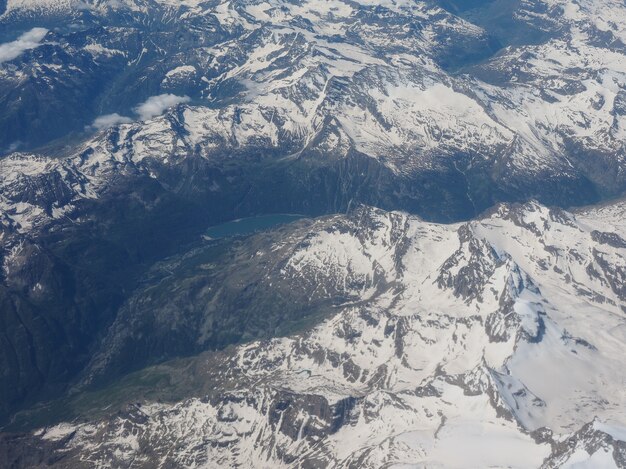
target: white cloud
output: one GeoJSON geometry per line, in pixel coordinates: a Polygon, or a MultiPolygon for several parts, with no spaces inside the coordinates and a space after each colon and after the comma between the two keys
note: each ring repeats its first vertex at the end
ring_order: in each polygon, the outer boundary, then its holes
{"type": "Polygon", "coordinates": [[[102,130],[113,126],[119,124],[127,123],[131,123],[132,119],[128,117],[121,115],[117,113],[112,113],[114,114],[103,115],[96,118],[92,124],[91,127],[96,130],[102,130]]]}
{"type": "Polygon", "coordinates": [[[48,32],[48,30],[44,28],[40,28],[36,27],[23,34],[15,41],[3,44],[0,44],[0,63],[14,59],[27,50],[37,48],[48,32]]]}
{"type": "Polygon", "coordinates": [[[126,7],[126,5],[119,0],[110,0],[104,4],[107,7],[111,9],[120,9],[126,7]]]}
{"type": "Polygon", "coordinates": [[[181,103],[185,103],[190,101],[189,96],[178,96],[171,94],[163,94],[161,95],[153,96],[149,98],[143,103],[137,106],[134,110],[137,113],[141,120],[147,120],[151,118],[162,114],[167,109],[181,103]]]}
{"type": "MultiPolygon", "coordinates": [[[[141,120],[147,120],[159,115],[169,108],[181,103],[185,103],[190,101],[189,96],[178,96],[171,94],[162,94],[164,95],[153,96],[149,98],[143,103],[134,108],[134,112],[138,115],[141,120]]],[[[119,124],[132,123],[134,120],[129,117],[124,116],[117,113],[113,113],[97,117],[91,125],[86,127],[85,130],[101,130],[109,128],[119,124]]]]}

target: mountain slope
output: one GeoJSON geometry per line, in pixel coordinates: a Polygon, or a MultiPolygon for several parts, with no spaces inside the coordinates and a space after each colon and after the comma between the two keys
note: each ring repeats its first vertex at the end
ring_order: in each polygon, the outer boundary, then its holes
{"type": "MultiPolygon", "coordinates": [[[[624,467],[625,376],[623,368],[626,298],[624,288],[626,234],[617,214],[625,213],[623,203],[573,214],[533,204],[500,207],[480,219],[457,225],[436,225],[404,214],[361,208],[350,215],[318,219],[301,234],[299,224],[277,231],[256,254],[271,283],[281,280],[306,297],[346,298],[326,320],[306,333],[243,345],[218,354],[199,355],[180,377],[193,372],[196,391],[187,391],[189,398],[173,403],[137,402],[105,419],[76,424],[65,423],[2,442],[11,455],[32,444],[61,467],[107,461],[121,467],[163,465],[261,467],[387,467],[398,463],[432,467],[502,466],[521,467],[559,467],[584,460],[609,467],[624,467]]],[[[164,329],[204,330],[171,315],[164,317],[164,329]]],[[[159,372],[176,376],[177,365],[162,365],[159,372]]],[[[200,321],[213,316],[200,312],[200,321]]],[[[145,314],[160,315],[149,307],[145,314]]],[[[112,349],[105,340],[103,350],[112,349]]]]}

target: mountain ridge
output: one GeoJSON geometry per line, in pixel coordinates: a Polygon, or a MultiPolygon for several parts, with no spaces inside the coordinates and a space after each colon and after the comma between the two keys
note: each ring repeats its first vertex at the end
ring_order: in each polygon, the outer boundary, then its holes
{"type": "MultiPolygon", "coordinates": [[[[249,277],[255,282],[293,282],[286,290],[315,288],[313,295],[329,298],[344,297],[323,320],[309,331],[230,348],[220,354],[202,354],[195,360],[196,386],[209,386],[212,391],[189,391],[193,397],[158,404],[142,400],[104,419],[48,427],[25,437],[48,449],[59,467],[93,463],[101,457],[123,467],[131,462],[149,467],[161,456],[163,465],[203,465],[217,463],[231,466],[376,467],[410,460],[419,464],[461,467],[465,464],[516,464],[520,467],[558,467],[585,454],[590,464],[606,461],[623,468],[624,443],[620,431],[623,376],[620,363],[626,295],[621,286],[626,272],[623,244],[626,232],[610,224],[615,212],[624,213],[624,202],[574,214],[536,204],[502,205],[478,220],[450,225],[431,224],[405,214],[360,207],[350,215],[326,217],[300,229],[298,222],[271,233],[255,235],[265,248],[249,248],[270,261],[252,260],[271,269],[249,277]],[[464,452],[461,460],[442,444],[456,445],[478,430],[485,450],[464,452]],[[183,444],[172,453],[160,453],[174,439],[183,444]],[[506,449],[493,451],[495,440],[506,449]]],[[[200,334],[202,327],[185,326],[170,314],[163,316],[165,330],[188,328],[200,334]]],[[[118,330],[133,329],[132,321],[118,330]]],[[[106,340],[102,350],[113,350],[106,340]]]]}

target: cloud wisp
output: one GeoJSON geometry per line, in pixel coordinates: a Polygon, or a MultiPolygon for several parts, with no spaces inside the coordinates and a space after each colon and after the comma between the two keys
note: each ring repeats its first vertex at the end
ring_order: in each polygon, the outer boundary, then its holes
{"type": "Polygon", "coordinates": [[[190,98],[187,96],[179,96],[171,94],[163,94],[161,95],[153,96],[149,98],[143,103],[136,107],[134,110],[141,120],[147,120],[151,118],[162,114],[165,110],[178,104],[190,102],[190,98]]]}
{"type": "Polygon", "coordinates": [[[113,114],[104,115],[97,117],[92,124],[91,127],[96,130],[102,130],[119,124],[130,123],[133,121],[131,118],[121,115],[117,113],[111,113],[113,114]]]}
{"type": "Polygon", "coordinates": [[[38,47],[48,32],[48,29],[36,27],[23,34],[16,40],[8,43],[0,44],[0,63],[12,60],[16,58],[26,51],[38,47]]]}
{"type": "MultiPolygon", "coordinates": [[[[179,104],[190,102],[189,96],[179,96],[171,94],[163,94],[161,95],[153,96],[149,98],[144,102],[134,108],[133,110],[140,120],[145,121],[162,114],[168,109],[179,104]]],[[[120,124],[130,123],[135,120],[123,115],[116,113],[103,115],[96,118],[92,124],[85,129],[102,130],[120,124]]]]}

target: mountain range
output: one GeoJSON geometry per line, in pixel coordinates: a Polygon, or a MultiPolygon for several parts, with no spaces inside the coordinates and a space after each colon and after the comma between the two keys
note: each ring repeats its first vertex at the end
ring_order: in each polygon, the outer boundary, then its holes
{"type": "Polygon", "coordinates": [[[0,465],[11,467],[373,467],[615,467],[626,467],[626,376],[622,370],[626,341],[626,151],[626,5],[616,0],[292,0],[0,0],[0,371],[0,465]],[[207,229],[230,221],[272,214],[299,214],[302,219],[254,234],[214,239],[207,229]]]}

